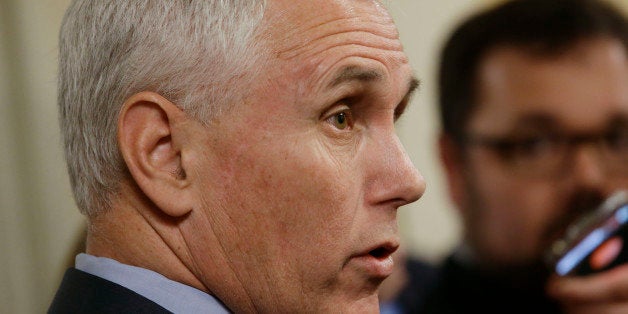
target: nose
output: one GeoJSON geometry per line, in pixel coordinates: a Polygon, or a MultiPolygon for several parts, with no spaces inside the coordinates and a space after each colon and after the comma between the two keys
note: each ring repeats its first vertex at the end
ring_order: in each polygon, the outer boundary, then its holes
{"type": "Polygon", "coordinates": [[[417,201],[423,194],[426,188],[426,184],[424,179],[410,159],[399,139],[395,134],[393,136],[383,139],[375,144],[374,154],[369,159],[369,164],[367,168],[371,177],[367,180],[370,198],[372,203],[387,203],[394,204],[395,208],[417,201]]]}
{"type": "Polygon", "coordinates": [[[584,145],[574,150],[574,155],[572,171],[572,177],[575,184],[582,188],[586,188],[590,190],[597,190],[601,191],[604,189],[603,184],[607,181],[605,177],[605,171],[599,157],[598,153],[593,145],[584,145]]]}

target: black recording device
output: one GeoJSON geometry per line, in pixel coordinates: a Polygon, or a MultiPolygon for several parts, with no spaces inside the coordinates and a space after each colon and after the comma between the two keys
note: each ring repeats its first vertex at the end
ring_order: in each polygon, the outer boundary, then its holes
{"type": "Polygon", "coordinates": [[[593,211],[573,222],[566,230],[563,236],[554,242],[549,249],[546,256],[546,262],[553,272],[559,275],[584,275],[609,269],[621,264],[628,262],[628,191],[619,191],[612,195],[593,211]],[[608,256],[608,252],[601,252],[604,245],[607,250],[609,245],[615,246],[609,249],[612,255],[608,256]],[[605,261],[600,263],[600,259],[605,261]]]}

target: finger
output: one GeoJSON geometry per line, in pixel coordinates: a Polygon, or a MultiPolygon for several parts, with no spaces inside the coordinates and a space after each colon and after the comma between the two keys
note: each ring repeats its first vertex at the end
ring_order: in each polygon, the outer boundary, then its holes
{"type": "Polygon", "coordinates": [[[560,301],[570,302],[581,302],[585,303],[596,302],[604,302],[628,300],[628,263],[602,273],[579,277],[552,277],[548,283],[547,290],[549,295],[560,301]]]}

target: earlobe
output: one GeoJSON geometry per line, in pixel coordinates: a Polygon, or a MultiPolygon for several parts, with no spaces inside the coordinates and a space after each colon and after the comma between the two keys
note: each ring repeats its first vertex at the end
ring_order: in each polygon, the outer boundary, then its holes
{"type": "Polygon", "coordinates": [[[141,92],[130,97],[124,104],[118,120],[118,140],[121,153],[132,177],[143,193],[162,211],[168,215],[178,217],[186,214],[192,209],[186,196],[189,184],[182,161],[180,144],[175,141],[176,124],[185,118],[185,114],[174,104],[158,94],[151,92],[141,92]]]}

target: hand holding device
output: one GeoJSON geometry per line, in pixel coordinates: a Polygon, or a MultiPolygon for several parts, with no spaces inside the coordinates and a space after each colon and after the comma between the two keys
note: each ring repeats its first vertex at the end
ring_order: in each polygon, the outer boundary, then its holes
{"type": "Polygon", "coordinates": [[[620,191],[613,194],[596,209],[577,220],[568,227],[563,237],[554,242],[549,249],[546,256],[546,261],[553,271],[559,275],[583,275],[612,268],[618,265],[628,262],[628,191],[620,191]]]}

